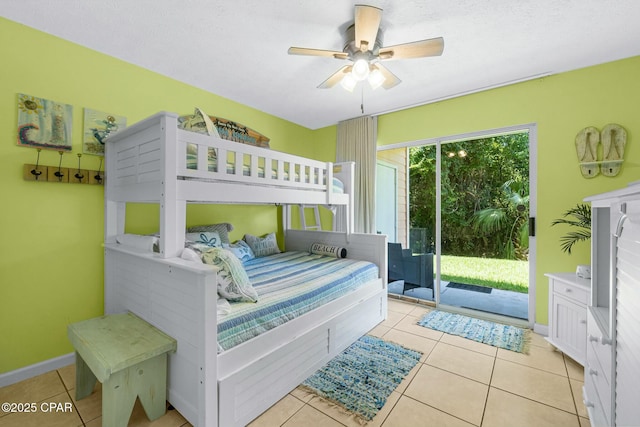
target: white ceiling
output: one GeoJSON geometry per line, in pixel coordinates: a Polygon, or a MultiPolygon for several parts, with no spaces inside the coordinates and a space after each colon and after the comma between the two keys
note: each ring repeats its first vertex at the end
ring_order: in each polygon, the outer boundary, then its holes
{"type": "MultiPolygon", "coordinates": [[[[0,14],[4,17],[129,62],[312,129],[316,129],[361,115],[361,100],[366,114],[379,114],[524,80],[639,55],[640,51],[640,2],[636,0],[395,0],[322,0],[100,0],[1,0],[0,14]],[[287,55],[290,45],[342,51],[343,39],[340,31],[353,21],[353,7],[357,2],[383,8],[384,46],[442,36],[445,40],[444,54],[439,57],[390,61],[384,64],[403,81],[393,89],[372,91],[366,84],[350,93],[338,86],[324,90],[315,88],[345,63],[336,59],[287,55]]],[[[210,113],[225,117],[223,110],[210,113]]]]}

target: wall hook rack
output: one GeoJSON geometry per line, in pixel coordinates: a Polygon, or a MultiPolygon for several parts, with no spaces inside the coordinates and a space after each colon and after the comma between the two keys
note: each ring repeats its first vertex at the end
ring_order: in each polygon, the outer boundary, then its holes
{"type": "Polygon", "coordinates": [[[81,162],[82,154],[78,153],[78,164],[77,168],[68,168],[62,167],[62,160],[63,152],[59,152],[60,158],[58,166],[51,166],[41,165],[39,161],[41,149],[38,149],[36,164],[24,164],[23,169],[23,179],[27,181],[80,184],[103,185],[105,177],[102,169],[103,163],[103,159],[101,156],[98,170],[87,170],[81,168],[81,162]]]}

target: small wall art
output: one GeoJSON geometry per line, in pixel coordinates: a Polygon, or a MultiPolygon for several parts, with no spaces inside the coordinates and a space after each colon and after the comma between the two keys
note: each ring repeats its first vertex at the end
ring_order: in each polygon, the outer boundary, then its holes
{"type": "Polygon", "coordinates": [[[85,154],[104,155],[104,150],[105,138],[111,133],[126,127],[126,118],[122,116],[107,113],[87,108],[84,108],[84,115],[83,142],[83,151],[85,154]]]}
{"type": "Polygon", "coordinates": [[[73,106],[24,94],[18,94],[18,127],[17,142],[19,146],[47,149],[59,151],[72,151],[72,124],[73,106]]]}

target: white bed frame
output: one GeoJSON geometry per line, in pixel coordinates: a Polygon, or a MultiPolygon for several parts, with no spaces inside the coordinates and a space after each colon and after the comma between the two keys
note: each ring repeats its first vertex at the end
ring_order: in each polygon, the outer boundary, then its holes
{"type": "Polygon", "coordinates": [[[169,356],[168,401],[195,426],[244,426],[292,390],[306,378],[362,335],[387,317],[387,256],[386,235],[293,230],[285,230],[285,250],[307,250],[314,241],[347,248],[349,258],[371,261],[379,266],[380,276],[359,289],[303,315],[244,343],[218,354],[216,335],[217,270],[213,267],[184,260],[178,257],[184,245],[187,203],[241,203],[316,204],[346,207],[348,230],[352,230],[353,164],[341,165],[340,178],[345,185],[345,194],[333,193],[331,184],[335,165],[177,129],[177,114],[159,113],[108,137],[106,153],[105,224],[105,313],[133,312],[176,339],[178,343],[177,352],[169,356]],[[126,202],[160,203],[160,253],[144,252],[115,243],[115,237],[124,232],[126,202]],[[215,147],[219,158],[226,159],[228,151],[235,157],[237,174],[207,171],[206,154],[209,147],[215,147]],[[186,146],[191,143],[198,145],[198,170],[186,169],[186,146]],[[251,164],[249,177],[242,174],[242,164],[251,164]],[[276,180],[271,176],[271,168],[263,165],[270,165],[279,172],[276,180]],[[261,178],[257,170],[261,165],[266,176],[261,178]],[[306,177],[297,181],[295,175],[306,177]]]}

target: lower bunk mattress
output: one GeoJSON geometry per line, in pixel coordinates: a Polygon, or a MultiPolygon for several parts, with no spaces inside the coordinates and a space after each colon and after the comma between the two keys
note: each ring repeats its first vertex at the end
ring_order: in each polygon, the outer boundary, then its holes
{"type": "Polygon", "coordinates": [[[218,349],[223,351],[231,348],[361,287],[379,277],[378,267],[370,262],[348,259],[340,259],[303,252],[286,252],[248,260],[244,265],[247,274],[259,297],[257,303],[248,302],[232,303],[230,312],[222,317],[218,316],[218,349]]]}

